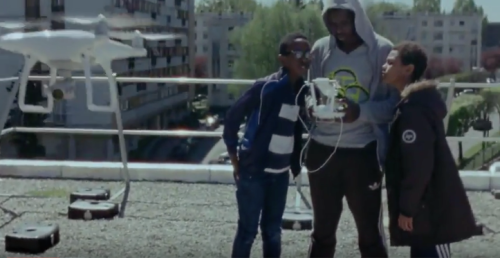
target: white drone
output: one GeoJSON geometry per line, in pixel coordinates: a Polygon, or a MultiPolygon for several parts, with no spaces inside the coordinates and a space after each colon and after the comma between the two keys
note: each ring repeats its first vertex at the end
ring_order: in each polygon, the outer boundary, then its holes
{"type": "MultiPolygon", "coordinates": [[[[28,105],[25,102],[26,89],[29,75],[31,70],[37,62],[45,63],[50,69],[51,78],[48,86],[57,89],[56,78],[58,71],[68,80],[74,84],[71,78],[71,71],[84,71],[87,99],[87,106],[89,110],[99,112],[115,112],[118,107],[117,88],[111,66],[112,60],[147,56],[147,51],[143,45],[143,40],[165,40],[182,39],[184,35],[166,34],[142,34],[138,31],[132,32],[120,32],[110,31],[109,28],[145,27],[157,24],[150,20],[127,17],[106,18],[102,14],[95,18],[80,18],[58,17],[59,21],[82,25],[91,25],[95,26],[94,32],[82,30],[65,30],[51,31],[47,30],[34,32],[12,32],[0,37],[0,48],[15,53],[23,55],[25,59],[24,67],[20,76],[19,89],[19,107],[23,112],[40,113],[52,113],[54,97],[47,93],[47,107],[28,105]],[[91,66],[100,65],[108,78],[111,98],[109,106],[95,105],[93,99],[91,79],[91,66]],[[113,38],[120,40],[132,40],[132,46],[113,40],[113,38]]],[[[8,29],[18,29],[40,25],[32,23],[22,23],[0,22],[0,27],[8,29]]]]}
{"type": "Polygon", "coordinates": [[[335,80],[331,80],[327,78],[317,78],[307,83],[311,90],[311,98],[313,115],[317,118],[322,119],[329,120],[341,118],[346,114],[343,112],[343,108],[336,100],[340,87],[339,83],[335,80]],[[320,92],[326,99],[323,104],[318,104],[318,101],[321,96],[317,96],[316,93],[315,88],[318,88],[320,92]]]}

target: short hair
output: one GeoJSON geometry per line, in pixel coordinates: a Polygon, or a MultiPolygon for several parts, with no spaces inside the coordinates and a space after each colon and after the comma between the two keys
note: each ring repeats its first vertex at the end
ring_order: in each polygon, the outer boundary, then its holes
{"type": "Polygon", "coordinates": [[[303,34],[299,32],[293,32],[295,33],[290,33],[283,37],[279,45],[279,54],[282,55],[286,55],[290,53],[289,48],[292,42],[296,40],[297,39],[303,39],[308,40],[308,38],[303,34]]]}
{"type": "Polygon", "coordinates": [[[403,65],[411,65],[415,66],[413,72],[411,76],[411,83],[416,82],[422,78],[427,67],[428,58],[424,48],[416,42],[408,41],[404,41],[395,46],[394,49],[398,51],[398,55],[403,65]]]}

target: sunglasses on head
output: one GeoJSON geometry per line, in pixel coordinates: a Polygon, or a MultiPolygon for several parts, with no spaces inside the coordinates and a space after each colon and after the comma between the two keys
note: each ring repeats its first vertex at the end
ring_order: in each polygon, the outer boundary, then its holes
{"type": "Polygon", "coordinates": [[[303,59],[301,58],[309,59],[310,57],[310,51],[302,51],[296,50],[292,50],[290,51],[289,51],[284,55],[288,56],[292,55],[297,59],[303,59]]]}

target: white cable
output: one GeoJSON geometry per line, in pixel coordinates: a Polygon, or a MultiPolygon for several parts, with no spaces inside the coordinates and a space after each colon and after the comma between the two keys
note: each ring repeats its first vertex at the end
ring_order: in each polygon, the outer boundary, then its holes
{"type": "MultiPolygon", "coordinates": [[[[316,169],[312,170],[309,170],[308,173],[312,173],[316,172],[320,170],[325,166],[327,165],[327,164],[337,151],[342,136],[343,128],[343,120],[344,119],[340,118],[340,132],[334,149],[327,159],[326,159],[324,163],[316,169]]],[[[301,164],[301,171],[304,166],[303,162],[303,158],[304,152],[307,148],[312,138],[312,133],[314,128],[309,129],[306,124],[299,115],[298,117],[307,132],[308,132],[309,136],[306,142],[301,150],[299,157],[301,164]]],[[[309,85],[305,84],[300,88],[295,100],[295,104],[298,105],[298,96],[299,98],[301,92],[304,88],[305,87],[309,85]]],[[[321,121],[316,119],[315,123],[333,123],[329,121],[328,122],[322,121],[321,121]]],[[[308,110],[305,111],[308,112],[308,110]]]]}

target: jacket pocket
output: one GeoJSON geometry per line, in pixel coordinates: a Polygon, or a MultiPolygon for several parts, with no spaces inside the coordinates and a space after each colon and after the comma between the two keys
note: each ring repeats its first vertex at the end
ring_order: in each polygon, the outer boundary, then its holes
{"type": "Polygon", "coordinates": [[[420,209],[416,215],[413,219],[413,230],[412,234],[416,236],[429,236],[429,237],[433,234],[432,215],[430,210],[427,204],[423,202],[420,209]]]}

